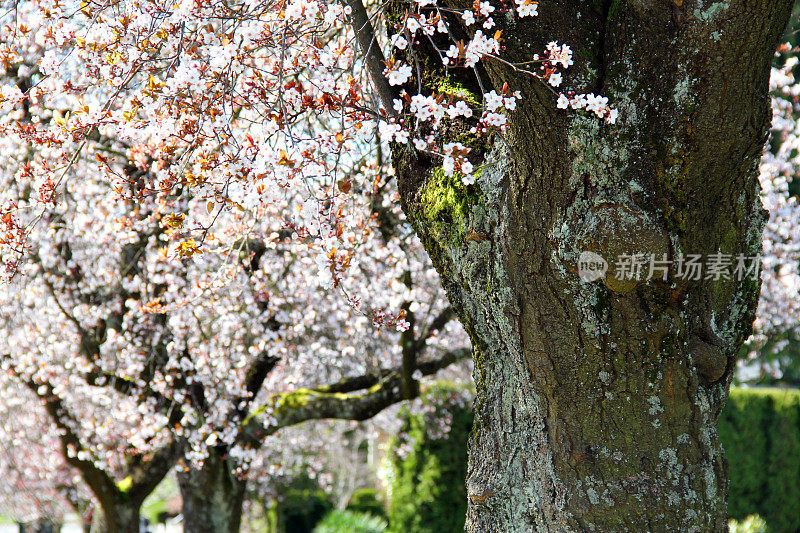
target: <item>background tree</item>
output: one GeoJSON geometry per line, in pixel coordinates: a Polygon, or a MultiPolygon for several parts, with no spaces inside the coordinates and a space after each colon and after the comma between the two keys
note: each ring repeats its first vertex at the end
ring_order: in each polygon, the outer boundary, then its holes
{"type": "MultiPolygon", "coordinates": [[[[91,99],[92,85],[74,94],[31,97],[50,81],[38,68],[45,54],[38,39],[48,39],[47,23],[28,33],[23,22],[44,13],[42,5],[28,4],[14,12],[20,55],[7,69],[6,95],[29,95],[5,109],[8,128],[17,132],[4,139],[4,197],[14,208],[7,225],[27,219],[22,264],[3,293],[2,366],[39,398],[60,441],[58,448],[65,462],[78,470],[103,510],[97,530],[137,531],[141,503],[177,463],[187,529],[238,530],[249,465],[267,437],[288,426],[323,417],[363,420],[398,402],[418,395],[418,380],[468,356],[468,350],[454,348],[465,341],[439,288],[438,279],[396,205],[386,201],[383,192],[392,176],[369,146],[360,158],[340,163],[353,169],[334,182],[336,197],[329,197],[330,184],[314,174],[297,177],[307,186],[291,188],[279,199],[242,190],[228,177],[223,197],[195,190],[211,167],[184,172],[180,185],[167,194],[147,144],[134,144],[125,133],[109,131],[101,124],[83,125],[75,138],[69,132],[69,108],[91,99]],[[74,147],[59,184],[40,175],[58,166],[64,153],[47,147],[74,147]],[[324,201],[315,208],[334,216],[312,219],[303,205],[316,205],[316,189],[324,201]],[[345,280],[346,269],[354,269],[372,284],[345,280]],[[330,249],[329,240],[341,243],[344,254],[330,249]]],[[[72,86],[93,80],[72,67],[68,68],[72,86]]],[[[71,18],[55,15],[58,5],[49,17],[64,31],[71,18]]],[[[101,89],[95,97],[114,97],[101,89]]],[[[160,143],[148,134],[145,143],[160,143]]],[[[276,437],[272,446],[286,445],[276,437]]]]}
{"type": "Polygon", "coordinates": [[[777,67],[773,68],[770,86],[772,97],[773,119],[771,137],[762,159],[760,170],[763,204],[769,215],[764,234],[764,260],[761,293],[753,334],[746,344],[750,356],[741,362],[740,379],[746,381],[777,382],[797,384],[800,376],[800,358],[798,354],[798,304],[800,292],[800,236],[796,230],[800,213],[798,209],[797,144],[797,121],[798,113],[797,86],[793,72],[797,65],[796,48],[792,43],[796,37],[792,29],[797,27],[796,14],[790,24],[787,39],[776,56],[777,67]]]}

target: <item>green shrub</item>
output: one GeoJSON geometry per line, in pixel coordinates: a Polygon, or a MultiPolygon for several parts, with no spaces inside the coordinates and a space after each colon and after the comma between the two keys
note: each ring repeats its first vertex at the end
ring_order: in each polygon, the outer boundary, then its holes
{"type": "Polygon", "coordinates": [[[374,515],[380,517],[386,517],[386,512],[380,497],[380,493],[375,489],[371,488],[362,488],[354,491],[347,506],[347,510],[357,513],[365,513],[374,515]]]}
{"type": "Polygon", "coordinates": [[[392,443],[389,454],[390,504],[388,516],[391,531],[399,533],[454,533],[463,531],[466,513],[466,494],[467,440],[472,424],[472,413],[463,390],[452,386],[439,385],[423,396],[421,412],[414,413],[407,408],[403,414],[403,424],[401,430],[392,443]],[[442,432],[438,424],[451,418],[448,432],[442,432]]]}
{"type": "Polygon", "coordinates": [[[733,389],[728,402],[720,417],[719,432],[729,465],[730,487],[728,510],[730,517],[739,520],[745,519],[750,515],[760,515],[766,522],[770,533],[786,533],[800,531],[800,437],[800,391],[785,389],[733,389]]]}
{"type": "Polygon", "coordinates": [[[332,498],[312,480],[306,477],[300,477],[277,488],[279,496],[277,501],[272,504],[270,511],[269,523],[274,524],[276,531],[280,533],[311,533],[315,527],[333,508],[332,498]]]}
{"type": "Polygon", "coordinates": [[[287,533],[310,533],[318,522],[331,510],[333,506],[327,494],[322,489],[297,489],[288,492],[279,507],[278,519],[279,527],[287,533]]]}
{"type": "Polygon", "coordinates": [[[767,496],[764,509],[762,513],[772,532],[788,531],[795,532],[800,530],[800,393],[778,394],[773,399],[774,414],[768,434],[772,445],[770,450],[769,477],[767,484],[767,496]]]}
{"type": "Polygon", "coordinates": [[[385,520],[377,516],[372,515],[368,513],[362,513],[345,510],[335,510],[328,513],[318,525],[314,528],[313,533],[381,533],[386,531],[387,525],[385,520]]]}

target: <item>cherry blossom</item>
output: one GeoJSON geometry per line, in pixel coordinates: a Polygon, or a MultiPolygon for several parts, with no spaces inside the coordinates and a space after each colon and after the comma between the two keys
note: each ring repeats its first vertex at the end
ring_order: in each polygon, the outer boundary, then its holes
{"type": "MultiPolygon", "coordinates": [[[[793,74],[798,57],[788,54],[782,68],[773,68],[771,80],[773,123],[770,143],[764,153],[760,167],[761,201],[769,214],[764,233],[761,272],[762,287],[753,335],[748,341],[749,357],[741,362],[741,377],[746,379],[765,374],[780,378],[787,361],[782,361],[781,351],[798,332],[800,326],[797,317],[800,312],[800,232],[800,208],[797,196],[790,193],[790,184],[797,179],[798,160],[797,149],[800,138],[796,117],[798,110],[797,98],[800,88],[793,74]]],[[[794,53],[790,45],[785,45],[781,54],[794,53]]]]}

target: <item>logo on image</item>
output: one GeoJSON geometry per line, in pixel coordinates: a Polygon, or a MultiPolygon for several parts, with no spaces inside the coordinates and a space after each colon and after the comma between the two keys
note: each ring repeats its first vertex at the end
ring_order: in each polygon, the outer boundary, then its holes
{"type": "Polygon", "coordinates": [[[600,255],[590,251],[585,251],[580,254],[578,262],[578,272],[581,280],[585,282],[592,282],[604,278],[608,268],[608,262],[600,255]]]}

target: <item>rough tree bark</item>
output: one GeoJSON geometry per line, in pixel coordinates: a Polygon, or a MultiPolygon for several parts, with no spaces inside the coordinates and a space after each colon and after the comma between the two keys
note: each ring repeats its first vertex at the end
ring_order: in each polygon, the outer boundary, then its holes
{"type": "MultiPolygon", "coordinates": [[[[667,281],[619,282],[612,268],[620,253],[667,254],[759,254],[764,218],[758,195],[757,166],[770,120],[768,93],[769,64],[790,12],[791,0],[540,0],[538,20],[495,16],[504,37],[504,60],[526,63],[551,40],[568,43],[575,51],[575,64],[564,79],[567,87],[608,96],[622,118],[613,126],[594,117],[556,109],[554,95],[544,84],[498,61],[487,60],[480,73],[485,90],[521,90],[524,99],[509,116],[510,132],[472,149],[485,165],[474,186],[465,187],[435,169],[441,162],[402,145],[392,149],[404,207],[437,267],[452,303],[473,340],[477,394],[475,428],[470,441],[467,531],[725,531],[728,482],[715,422],[727,396],[737,352],[750,331],[759,293],[757,280],[681,280],[673,268],[667,281]],[[603,281],[581,282],[576,262],[581,251],[594,251],[613,266],[603,281]]],[[[423,87],[436,88],[444,75],[469,88],[478,87],[470,72],[431,70],[440,60],[426,61],[424,43],[415,52],[423,70],[423,87]]],[[[455,140],[456,128],[445,131],[445,142],[455,140]]],[[[469,8],[469,2],[452,2],[453,7],[469,8]]]]}

